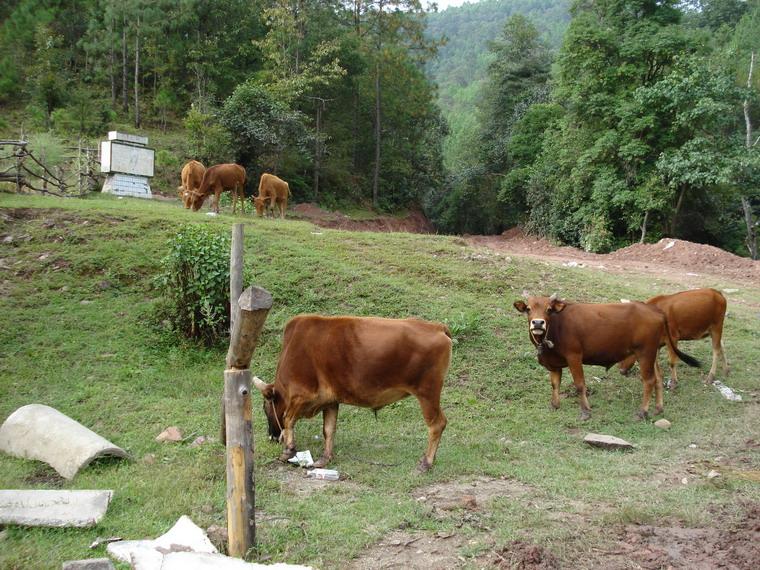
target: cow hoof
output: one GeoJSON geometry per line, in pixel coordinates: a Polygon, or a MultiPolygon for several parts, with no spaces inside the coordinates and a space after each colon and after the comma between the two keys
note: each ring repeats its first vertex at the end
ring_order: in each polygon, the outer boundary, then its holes
{"type": "Polygon", "coordinates": [[[424,456],[420,461],[417,467],[417,470],[421,473],[426,473],[430,470],[431,466],[431,465],[424,456]]]}
{"type": "Polygon", "coordinates": [[[294,449],[290,450],[284,450],[280,456],[278,461],[284,462],[288,462],[288,460],[292,458],[296,455],[296,451],[297,450],[294,449]]]}
{"type": "Polygon", "coordinates": [[[654,415],[657,416],[662,415],[664,411],[664,408],[662,407],[656,407],[655,410],[654,415]]]}
{"type": "Polygon", "coordinates": [[[640,410],[635,414],[634,418],[639,421],[648,419],[649,415],[648,412],[643,410],[640,410]]]}
{"type": "Polygon", "coordinates": [[[588,411],[582,410],[579,417],[581,422],[582,421],[587,421],[591,418],[591,414],[590,411],[588,411]]]}
{"type": "Polygon", "coordinates": [[[322,456],[315,462],[314,463],[313,467],[318,468],[322,468],[329,464],[332,458],[328,457],[322,456]]]}
{"type": "Polygon", "coordinates": [[[708,375],[705,380],[705,384],[708,385],[710,385],[714,383],[715,379],[715,375],[713,374],[708,374],[708,375]]]}
{"type": "Polygon", "coordinates": [[[560,404],[558,403],[555,404],[553,401],[551,404],[551,408],[556,411],[560,409],[560,404]]]}

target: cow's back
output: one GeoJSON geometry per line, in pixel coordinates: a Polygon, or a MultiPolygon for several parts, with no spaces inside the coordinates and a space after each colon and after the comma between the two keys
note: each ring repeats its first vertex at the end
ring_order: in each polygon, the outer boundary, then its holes
{"type": "Polygon", "coordinates": [[[289,193],[289,187],[288,183],[273,174],[263,173],[261,176],[259,191],[259,196],[266,199],[272,199],[272,203],[284,200],[287,200],[289,193]]]}
{"type": "Polygon", "coordinates": [[[301,315],[290,320],[284,330],[283,345],[275,381],[278,388],[291,393],[298,391],[304,400],[314,399],[316,408],[328,402],[339,402],[366,407],[379,408],[414,392],[434,375],[444,377],[449,366],[452,344],[446,325],[413,319],[393,319],[353,317],[327,317],[315,315],[301,315]]]}
{"type": "Polygon", "coordinates": [[[685,291],[669,295],[664,295],[651,298],[646,302],[660,309],[667,317],[671,333],[676,340],[694,340],[708,336],[711,327],[723,322],[727,305],[725,297],[719,291],[709,288],[690,291],[685,291]]]}

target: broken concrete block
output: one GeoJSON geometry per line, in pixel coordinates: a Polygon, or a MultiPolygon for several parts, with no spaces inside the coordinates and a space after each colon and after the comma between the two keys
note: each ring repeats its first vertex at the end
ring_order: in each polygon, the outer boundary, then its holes
{"type": "Polygon", "coordinates": [[[601,434],[589,433],[584,438],[584,442],[592,446],[608,449],[634,449],[634,445],[620,438],[601,434]]]}
{"type": "Polygon", "coordinates": [[[90,559],[71,561],[63,562],[62,566],[62,570],[114,570],[114,567],[111,561],[107,558],[100,558],[96,559],[90,559]]]}
{"type": "Polygon", "coordinates": [[[90,527],[96,525],[104,516],[113,494],[110,490],[63,491],[59,490],[0,490],[0,524],[15,524],[27,526],[64,527],[90,527]]]}
{"type": "Polygon", "coordinates": [[[39,460],[48,463],[64,478],[72,479],[78,471],[98,457],[106,456],[129,457],[124,450],[72,419],[51,407],[37,404],[31,404],[22,407],[13,412],[0,427],[0,450],[17,457],[39,460]]]}
{"type": "Polygon", "coordinates": [[[164,555],[173,551],[184,551],[214,553],[218,552],[203,530],[194,524],[188,516],[182,516],[168,532],[156,539],[136,540],[116,542],[109,544],[107,548],[108,554],[120,561],[132,564],[135,570],[160,570],[164,555]]]}
{"type": "Polygon", "coordinates": [[[174,552],[165,556],[160,570],[312,570],[311,566],[295,565],[283,563],[268,564],[249,563],[242,560],[218,554],[209,554],[185,552],[174,552]]]}

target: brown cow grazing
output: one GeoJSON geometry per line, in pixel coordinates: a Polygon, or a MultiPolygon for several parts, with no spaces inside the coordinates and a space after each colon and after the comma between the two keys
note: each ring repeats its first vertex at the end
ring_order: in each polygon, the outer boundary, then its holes
{"type": "Polygon", "coordinates": [[[191,193],[190,201],[193,211],[198,211],[202,206],[206,198],[212,193],[214,194],[213,211],[219,213],[219,201],[222,191],[228,190],[232,193],[233,205],[233,213],[236,212],[237,199],[239,194],[241,201],[241,208],[244,213],[244,187],[246,179],[246,172],[242,166],[232,163],[211,166],[205,172],[199,189],[191,193]]]}
{"type": "Polygon", "coordinates": [[[278,177],[264,172],[261,177],[257,196],[253,198],[254,205],[259,217],[264,216],[265,211],[271,209],[273,217],[276,204],[280,210],[280,218],[285,219],[285,210],[287,206],[288,198],[291,194],[288,183],[278,177]]]}
{"type": "Polygon", "coordinates": [[[203,164],[195,160],[191,160],[184,165],[181,172],[181,185],[178,189],[178,193],[183,202],[185,208],[190,208],[191,198],[193,193],[199,190],[206,169],[203,164]]]}
{"type": "Polygon", "coordinates": [[[292,318],[286,325],[274,383],[267,384],[255,377],[254,383],[264,396],[264,411],[267,417],[269,434],[272,439],[283,441],[284,449],[280,459],[284,461],[296,454],[294,427],[299,418],[312,417],[321,411],[323,415],[324,452],[314,466],[323,467],[333,458],[333,447],[339,404],[348,404],[376,410],[411,395],[417,398],[429,431],[428,447],[418,466],[419,471],[426,471],[432,466],[447,419],[440,407],[440,395],[450,362],[452,343],[448,328],[442,324],[413,319],[398,319],[303,315],[292,318]]]}
{"type": "MultiPolygon", "coordinates": [[[[722,338],[723,325],[727,303],[725,297],[715,289],[705,288],[666,295],[661,295],[648,299],[646,303],[658,308],[666,315],[674,348],[679,340],[696,340],[710,336],[712,341],[712,365],[705,381],[711,384],[714,380],[717,369],[718,359],[722,357],[724,374],[729,375],[729,365],[723,349],[722,338]]],[[[673,388],[677,387],[677,375],[676,370],[677,356],[668,344],[669,361],[671,376],[669,387],[673,388]]],[[[621,372],[627,375],[636,359],[632,356],[620,363],[621,372]]],[[[666,339],[662,338],[660,346],[667,345],[666,339]]]]}
{"type": "Polygon", "coordinates": [[[608,368],[633,354],[639,362],[643,386],[643,398],[638,418],[647,418],[651,394],[655,390],[657,415],[663,411],[663,396],[662,375],[657,362],[660,339],[665,338],[678,357],[691,366],[700,366],[697,360],[674,347],[669,335],[666,317],[660,310],[642,303],[592,304],[574,304],[553,297],[529,297],[527,302],[515,301],[514,308],[528,316],[530,340],[537,349],[539,363],[549,370],[552,387],[552,406],[556,409],[560,407],[559,394],[562,369],[568,367],[579,395],[582,421],[590,418],[590,406],[587,399],[583,364],[600,365],[608,368]]]}

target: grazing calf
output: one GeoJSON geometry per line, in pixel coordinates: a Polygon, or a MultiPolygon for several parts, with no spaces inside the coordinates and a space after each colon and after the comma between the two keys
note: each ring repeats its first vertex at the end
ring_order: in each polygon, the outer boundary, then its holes
{"type": "Polygon", "coordinates": [[[440,407],[440,395],[450,361],[452,342],[448,328],[442,324],[413,319],[396,319],[303,315],[292,318],[286,325],[274,383],[267,384],[255,377],[254,383],[264,396],[264,411],[267,416],[270,438],[283,440],[284,450],[280,459],[284,461],[296,454],[294,427],[298,419],[323,412],[324,452],[314,466],[323,467],[332,459],[339,404],[348,404],[377,410],[411,395],[418,399],[429,433],[428,447],[418,466],[419,471],[427,471],[433,464],[442,433],[448,421],[440,407]]]}
{"type": "Polygon", "coordinates": [[[178,189],[178,193],[186,209],[190,209],[192,195],[199,190],[206,169],[203,164],[195,160],[191,160],[184,165],[181,172],[181,185],[178,189]]]}
{"type": "Polygon", "coordinates": [[[271,210],[274,217],[275,204],[279,207],[280,213],[280,217],[284,219],[289,196],[291,195],[288,183],[272,174],[264,173],[261,177],[257,196],[253,199],[257,214],[260,218],[264,214],[266,210],[271,210]]]}
{"type": "Polygon", "coordinates": [[[643,386],[643,397],[638,417],[647,418],[652,391],[656,392],[656,414],[663,412],[663,398],[662,375],[657,362],[660,338],[665,338],[679,358],[691,366],[700,366],[698,361],[674,347],[669,335],[666,317],[660,310],[642,303],[594,304],[574,304],[553,297],[529,297],[526,303],[520,300],[514,303],[514,308],[528,316],[530,340],[537,349],[539,363],[549,370],[552,387],[552,407],[559,408],[559,390],[563,368],[568,367],[579,395],[582,421],[590,418],[590,406],[587,398],[583,365],[588,364],[609,367],[632,355],[639,361],[643,386]]]}
{"type": "Polygon", "coordinates": [[[191,204],[193,211],[198,211],[202,206],[206,198],[212,193],[214,194],[213,211],[219,213],[219,198],[223,191],[228,190],[232,193],[233,207],[233,213],[236,213],[237,198],[240,197],[243,214],[245,201],[244,190],[246,178],[245,170],[241,165],[230,163],[211,166],[205,172],[199,189],[191,194],[191,204]]]}
{"type": "MultiPolygon", "coordinates": [[[[718,290],[705,288],[666,295],[661,295],[648,299],[646,303],[660,309],[667,317],[670,335],[673,340],[672,346],[676,348],[678,340],[696,340],[710,336],[712,343],[712,364],[705,381],[710,384],[714,381],[719,358],[722,359],[724,375],[729,375],[729,365],[723,349],[722,338],[723,326],[727,303],[725,298],[718,290]]],[[[662,338],[659,346],[668,345],[670,376],[669,387],[675,388],[677,384],[677,355],[667,342],[666,338],[662,338]]],[[[636,360],[633,355],[620,363],[620,371],[626,376],[636,360]]]]}

